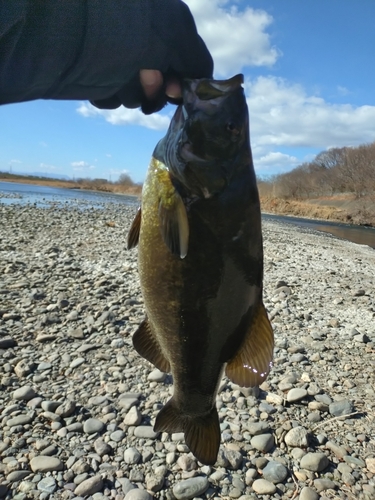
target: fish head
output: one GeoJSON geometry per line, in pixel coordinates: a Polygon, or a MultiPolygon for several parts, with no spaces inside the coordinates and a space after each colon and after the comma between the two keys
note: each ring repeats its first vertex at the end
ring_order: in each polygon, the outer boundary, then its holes
{"type": "Polygon", "coordinates": [[[183,103],[178,107],[172,120],[167,134],[161,144],[165,157],[165,161],[172,176],[182,184],[187,192],[199,197],[208,198],[222,191],[229,183],[236,170],[244,167],[244,154],[248,160],[251,156],[249,138],[249,124],[247,107],[243,87],[243,74],[227,80],[197,79],[185,80],[183,86],[183,103]]]}

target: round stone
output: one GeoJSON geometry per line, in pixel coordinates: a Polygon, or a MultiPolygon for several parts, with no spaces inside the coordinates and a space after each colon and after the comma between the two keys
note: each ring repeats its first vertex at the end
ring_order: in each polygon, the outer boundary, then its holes
{"type": "Polygon", "coordinates": [[[319,495],[315,490],[310,487],[303,487],[301,491],[299,496],[299,500],[317,500],[319,499],[319,495]]]}
{"type": "Polygon", "coordinates": [[[288,469],[282,464],[278,462],[274,461],[270,461],[263,470],[263,478],[268,481],[269,481],[275,484],[282,483],[288,475],[288,469]]]}
{"type": "Polygon", "coordinates": [[[288,446],[295,447],[303,448],[308,446],[308,432],[304,427],[300,426],[292,428],[290,431],[288,431],[284,438],[285,442],[288,446]]]}
{"type": "Polygon", "coordinates": [[[287,401],[290,403],[296,402],[301,400],[305,398],[307,395],[308,394],[306,389],[298,388],[293,388],[288,392],[287,397],[287,401]]]}
{"type": "Polygon", "coordinates": [[[269,451],[273,448],[274,444],[274,436],[271,434],[261,434],[254,436],[251,440],[251,445],[256,449],[261,452],[265,453],[269,451]]]}
{"type": "Polygon", "coordinates": [[[75,488],[74,493],[77,496],[88,496],[98,492],[103,488],[103,480],[100,475],[96,475],[96,476],[91,477],[83,481],[75,488]]]}
{"type": "Polygon", "coordinates": [[[163,372],[157,369],[155,369],[148,375],[147,379],[150,381],[159,382],[159,383],[164,382],[164,381],[166,377],[166,373],[163,372]]]}
{"type": "Polygon", "coordinates": [[[143,490],[136,488],[132,488],[126,495],[124,500],[152,500],[153,497],[145,490],[143,490]]]}
{"type": "Polygon", "coordinates": [[[303,456],[300,463],[300,467],[314,472],[319,472],[323,470],[328,466],[329,462],[327,457],[324,453],[308,453],[303,456]]]}
{"type": "Polygon", "coordinates": [[[136,437],[146,439],[155,439],[159,436],[160,432],[155,432],[151,426],[138,426],[134,431],[135,438],[136,437]]]}
{"type": "Polygon", "coordinates": [[[100,433],[106,425],[101,421],[97,419],[93,418],[89,418],[89,419],[85,421],[83,427],[83,431],[87,434],[100,433]]]}
{"type": "Polygon", "coordinates": [[[28,386],[23,386],[13,392],[13,399],[19,400],[28,401],[36,397],[36,393],[32,387],[28,386]]]}
{"type": "Polygon", "coordinates": [[[375,474],[375,458],[367,458],[366,460],[365,458],[366,467],[368,470],[370,472],[374,474],[375,474]]]}
{"type": "Polygon", "coordinates": [[[343,401],[338,401],[334,402],[329,405],[329,410],[330,414],[334,416],[338,416],[347,415],[353,412],[353,406],[351,402],[347,400],[341,400],[343,401]]]}
{"type": "Polygon", "coordinates": [[[49,494],[51,494],[56,490],[57,486],[55,479],[53,477],[49,476],[44,478],[38,483],[37,487],[39,491],[49,494]]]}
{"type": "Polygon", "coordinates": [[[131,426],[139,426],[142,420],[142,415],[141,413],[136,406],[132,406],[125,416],[124,420],[124,424],[131,426]]]}
{"type": "Polygon", "coordinates": [[[139,462],[141,458],[141,454],[135,447],[131,447],[131,448],[126,449],[124,453],[124,459],[127,464],[135,464],[139,462]]]}
{"type": "Polygon", "coordinates": [[[209,484],[207,477],[198,476],[176,483],[173,488],[173,493],[177,500],[188,500],[198,496],[204,493],[207,489],[209,484]]]}
{"type": "Polygon", "coordinates": [[[253,482],[252,487],[256,494],[265,495],[271,495],[275,493],[276,491],[276,485],[271,482],[264,479],[257,479],[253,482]]]}
{"type": "Polygon", "coordinates": [[[63,463],[59,459],[55,457],[45,456],[38,456],[33,458],[30,462],[30,467],[33,472],[40,472],[59,471],[63,469],[63,463]]]}

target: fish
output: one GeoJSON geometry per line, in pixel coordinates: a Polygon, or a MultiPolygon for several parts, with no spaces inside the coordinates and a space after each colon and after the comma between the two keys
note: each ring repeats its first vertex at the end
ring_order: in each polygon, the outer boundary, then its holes
{"type": "Polygon", "coordinates": [[[243,75],[239,74],[227,80],[199,79],[184,79],[182,89],[182,103],[177,107],[166,135],[155,147],[143,187],[141,204],[128,234],[128,248],[138,247],[138,267],[141,290],[147,315],[133,336],[133,346],[138,353],[161,371],[172,373],[174,389],[173,396],[157,414],[154,426],[155,431],[168,433],[183,432],[187,446],[202,464],[213,465],[217,459],[221,436],[216,400],[219,385],[224,374],[235,384],[247,387],[260,385],[266,378],[272,366],[274,342],[273,333],[263,301],[263,250],[260,205],[250,143],[248,111],[243,86],[243,75]]]}

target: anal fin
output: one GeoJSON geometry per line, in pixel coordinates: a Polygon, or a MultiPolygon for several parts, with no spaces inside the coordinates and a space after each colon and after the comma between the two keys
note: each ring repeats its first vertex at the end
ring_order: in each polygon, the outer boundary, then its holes
{"type": "Polygon", "coordinates": [[[127,242],[127,249],[129,250],[137,246],[139,239],[141,223],[142,213],[141,208],[139,208],[130,228],[128,235],[127,242]]]}
{"type": "Polygon", "coordinates": [[[259,385],[265,380],[271,368],[272,364],[274,343],[273,330],[268,318],[266,310],[262,302],[258,308],[244,340],[236,355],[228,362],[225,372],[232,382],[244,387],[251,387],[259,385]]]}
{"type": "Polygon", "coordinates": [[[133,336],[133,345],[135,349],[140,355],[153,364],[157,368],[161,371],[166,372],[170,372],[170,364],[163,354],[159,345],[155,337],[152,333],[150,326],[146,318],[141,324],[133,336]]]}
{"type": "Polygon", "coordinates": [[[157,416],[154,428],[156,432],[166,432],[171,433],[184,431],[186,444],[197,459],[202,463],[208,465],[212,465],[216,462],[220,444],[221,434],[218,415],[216,407],[212,408],[211,412],[205,415],[199,416],[189,416],[181,412],[176,406],[173,397],[162,409],[157,416]]]}

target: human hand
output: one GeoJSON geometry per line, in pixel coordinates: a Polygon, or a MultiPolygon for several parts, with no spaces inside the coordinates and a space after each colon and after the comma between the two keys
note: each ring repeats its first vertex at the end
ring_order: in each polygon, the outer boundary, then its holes
{"type": "MultiPolygon", "coordinates": [[[[140,72],[140,82],[142,86],[145,97],[150,100],[153,100],[163,87],[164,85],[164,79],[162,74],[159,70],[155,70],[142,69],[140,72]]],[[[181,84],[177,78],[169,78],[165,85],[165,93],[167,97],[173,99],[177,99],[181,98],[182,94],[181,84]]]]}
{"type": "Polygon", "coordinates": [[[159,2],[154,1],[155,11],[152,16],[149,41],[149,49],[140,62],[140,67],[137,73],[113,96],[107,99],[96,100],[91,103],[102,109],[115,109],[122,105],[128,108],[135,108],[140,107],[145,114],[150,114],[163,108],[167,102],[178,103],[181,98],[181,86],[183,78],[211,78],[213,71],[213,63],[212,58],[203,41],[198,35],[194,21],[189,9],[186,4],[178,0],[163,0],[163,6],[161,11],[159,2]]]}

